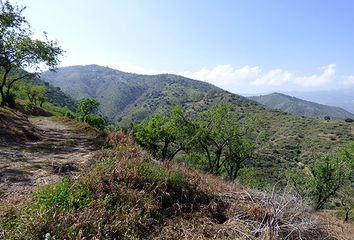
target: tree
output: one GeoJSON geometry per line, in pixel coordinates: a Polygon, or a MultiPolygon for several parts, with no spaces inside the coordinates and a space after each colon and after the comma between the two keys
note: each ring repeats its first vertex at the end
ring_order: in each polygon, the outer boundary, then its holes
{"type": "Polygon", "coordinates": [[[97,100],[90,98],[83,98],[79,101],[77,109],[79,116],[80,114],[81,120],[81,121],[85,121],[85,117],[89,114],[92,113],[96,113],[97,110],[100,104],[97,100]]]}
{"type": "Polygon", "coordinates": [[[287,174],[294,185],[296,190],[305,198],[312,202],[316,211],[322,209],[329,200],[337,197],[340,191],[351,186],[353,174],[353,150],[350,152],[346,150],[353,148],[353,144],[346,147],[341,151],[333,153],[330,155],[318,157],[313,163],[303,170],[298,170],[292,171],[287,174]]]}
{"type": "Polygon", "coordinates": [[[29,76],[36,74],[28,71],[35,72],[40,71],[44,65],[50,69],[48,70],[54,70],[59,63],[59,56],[62,55],[63,51],[57,44],[57,42],[48,39],[45,32],[46,41],[36,39],[32,39],[33,33],[31,32],[29,24],[22,14],[25,8],[21,8],[17,6],[12,6],[7,0],[1,8],[0,17],[0,95],[1,99],[0,106],[4,106],[8,104],[9,97],[14,83],[29,76]]]}
{"type": "Polygon", "coordinates": [[[231,142],[234,139],[239,135],[238,117],[231,113],[228,107],[223,103],[219,103],[208,110],[199,114],[195,125],[196,127],[194,139],[204,152],[207,158],[208,162],[208,171],[215,174],[219,174],[222,167],[224,165],[225,159],[222,159],[223,153],[225,149],[231,142]]]}
{"type": "Polygon", "coordinates": [[[339,198],[341,206],[344,211],[344,221],[347,222],[349,221],[350,214],[351,212],[354,208],[354,184],[352,184],[347,187],[343,188],[339,193],[339,198]]]}
{"type": "Polygon", "coordinates": [[[245,162],[255,159],[256,155],[255,151],[259,147],[266,141],[268,137],[267,132],[258,130],[261,123],[260,119],[256,116],[251,118],[243,118],[238,124],[238,132],[229,142],[226,149],[225,154],[225,162],[224,167],[228,175],[228,178],[233,181],[236,179],[245,162]]]}
{"type": "Polygon", "coordinates": [[[47,97],[46,93],[47,89],[45,86],[41,85],[34,85],[27,83],[29,84],[24,84],[25,89],[24,90],[30,102],[36,105],[39,104],[42,108],[43,103],[46,101],[47,97]]]}
{"type": "Polygon", "coordinates": [[[183,108],[178,106],[172,109],[169,115],[156,114],[152,116],[149,120],[141,122],[137,127],[136,134],[137,140],[151,151],[156,157],[160,157],[164,160],[172,160],[178,152],[183,151],[187,147],[189,139],[188,135],[191,130],[191,125],[185,116],[185,112],[183,108]]]}

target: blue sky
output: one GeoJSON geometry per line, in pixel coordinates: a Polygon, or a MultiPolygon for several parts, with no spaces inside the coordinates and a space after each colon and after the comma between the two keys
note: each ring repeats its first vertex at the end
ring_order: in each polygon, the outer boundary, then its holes
{"type": "Polygon", "coordinates": [[[346,0],[257,0],[148,0],[12,0],[22,5],[28,6],[24,14],[32,26],[36,37],[40,38],[42,31],[47,31],[50,37],[55,38],[66,52],[66,56],[62,60],[62,66],[89,64],[93,63],[131,72],[151,74],[166,72],[179,74],[209,82],[236,93],[257,93],[275,91],[308,90],[328,89],[354,86],[354,1],[346,0]]]}

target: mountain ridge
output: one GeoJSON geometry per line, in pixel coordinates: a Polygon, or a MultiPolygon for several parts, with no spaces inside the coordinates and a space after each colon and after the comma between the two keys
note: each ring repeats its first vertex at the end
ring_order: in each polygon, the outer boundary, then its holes
{"type": "Polygon", "coordinates": [[[252,96],[248,98],[253,100],[270,108],[275,109],[281,110],[288,113],[300,116],[327,117],[326,116],[336,119],[354,118],[354,114],[351,113],[339,107],[331,106],[326,105],[305,100],[292,96],[287,95],[282,93],[275,92],[273,93],[264,95],[256,96],[252,96]]]}

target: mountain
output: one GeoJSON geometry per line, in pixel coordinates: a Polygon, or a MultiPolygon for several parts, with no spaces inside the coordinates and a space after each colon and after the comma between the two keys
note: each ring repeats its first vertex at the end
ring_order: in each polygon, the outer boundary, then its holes
{"type": "Polygon", "coordinates": [[[337,107],[329,106],[308,101],[297,98],[280,93],[273,93],[268,95],[254,96],[248,98],[262,104],[270,108],[274,109],[278,109],[288,113],[300,116],[304,116],[323,117],[328,116],[335,119],[339,119],[354,118],[354,114],[351,113],[341,108],[337,107]]]}
{"type": "Polygon", "coordinates": [[[71,110],[75,110],[77,102],[71,97],[67,94],[62,91],[59,87],[56,87],[51,84],[42,80],[41,78],[35,77],[36,78],[31,78],[25,79],[25,81],[34,85],[42,85],[46,86],[47,90],[47,92],[48,102],[49,102],[56,106],[63,107],[67,107],[71,110]]]}
{"type": "Polygon", "coordinates": [[[212,94],[224,91],[210,84],[171,74],[147,75],[141,75],[123,72],[105,67],[94,65],[88,66],[77,66],[61,68],[56,72],[46,72],[42,74],[41,79],[60,88],[65,92],[77,100],[84,97],[89,97],[97,99],[101,104],[100,111],[110,119],[117,122],[122,122],[139,121],[149,116],[156,111],[164,111],[172,106],[179,104],[183,106],[202,100],[208,94],[212,94]]]}
{"type": "Polygon", "coordinates": [[[340,107],[352,113],[354,113],[354,97],[353,93],[354,91],[354,87],[347,87],[349,88],[344,88],[324,91],[320,91],[300,92],[296,91],[292,92],[284,93],[293,96],[310,101],[328,105],[340,107]]]}

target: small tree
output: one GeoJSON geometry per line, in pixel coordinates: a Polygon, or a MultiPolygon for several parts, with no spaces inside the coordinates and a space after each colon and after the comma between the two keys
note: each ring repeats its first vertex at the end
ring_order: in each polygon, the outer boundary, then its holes
{"type": "Polygon", "coordinates": [[[339,192],[339,198],[341,206],[344,212],[344,221],[347,222],[349,221],[350,214],[354,208],[354,184],[352,184],[345,187],[339,192]]]}
{"type": "Polygon", "coordinates": [[[24,87],[25,87],[23,91],[25,92],[30,102],[36,105],[39,104],[42,108],[43,103],[46,101],[47,97],[46,92],[47,92],[47,88],[45,86],[41,85],[39,85],[25,84],[24,87]]]}
{"type": "Polygon", "coordinates": [[[81,121],[85,121],[85,117],[89,114],[95,114],[100,104],[97,100],[90,98],[82,98],[79,102],[78,104],[77,111],[80,117],[81,121]]]}
{"type": "Polygon", "coordinates": [[[208,110],[199,114],[195,125],[196,127],[194,138],[194,140],[201,148],[204,152],[208,160],[208,168],[210,173],[219,174],[223,165],[224,165],[225,159],[226,158],[222,158],[224,152],[227,147],[239,134],[238,117],[231,113],[228,107],[223,103],[219,103],[208,110]]]}
{"type": "Polygon", "coordinates": [[[268,134],[264,131],[259,131],[259,126],[261,122],[257,116],[252,118],[245,118],[239,122],[239,130],[238,134],[233,137],[229,142],[226,149],[225,154],[225,162],[224,167],[228,175],[228,178],[233,181],[237,178],[240,170],[244,167],[244,163],[251,160],[255,159],[256,155],[256,150],[259,146],[267,140],[268,134]]]}
{"type": "Polygon", "coordinates": [[[160,157],[164,160],[172,160],[178,152],[184,150],[187,146],[190,139],[189,135],[191,130],[191,126],[190,122],[186,118],[184,109],[178,106],[171,110],[171,114],[167,115],[156,114],[151,117],[148,121],[144,121],[140,123],[137,127],[136,136],[139,142],[152,151],[154,155],[160,157]]]}
{"type": "Polygon", "coordinates": [[[33,71],[35,72],[41,70],[41,66],[47,66],[50,70],[54,70],[59,63],[59,57],[63,52],[62,50],[55,41],[48,40],[46,33],[46,40],[44,41],[36,39],[32,39],[33,34],[30,29],[29,24],[22,13],[25,8],[21,8],[16,6],[12,6],[7,0],[1,7],[0,12],[0,95],[1,99],[0,106],[8,105],[8,101],[11,94],[11,90],[15,82],[34,74],[23,70],[33,71]]]}
{"type": "Polygon", "coordinates": [[[303,170],[296,170],[289,173],[289,177],[298,192],[305,198],[312,202],[316,211],[322,209],[327,202],[338,195],[339,191],[349,186],[353,172],[353,164],[343,155],[345,151],[343,152],[337,152],[330,155],[317,158],[312,164],[303,170]]]}

